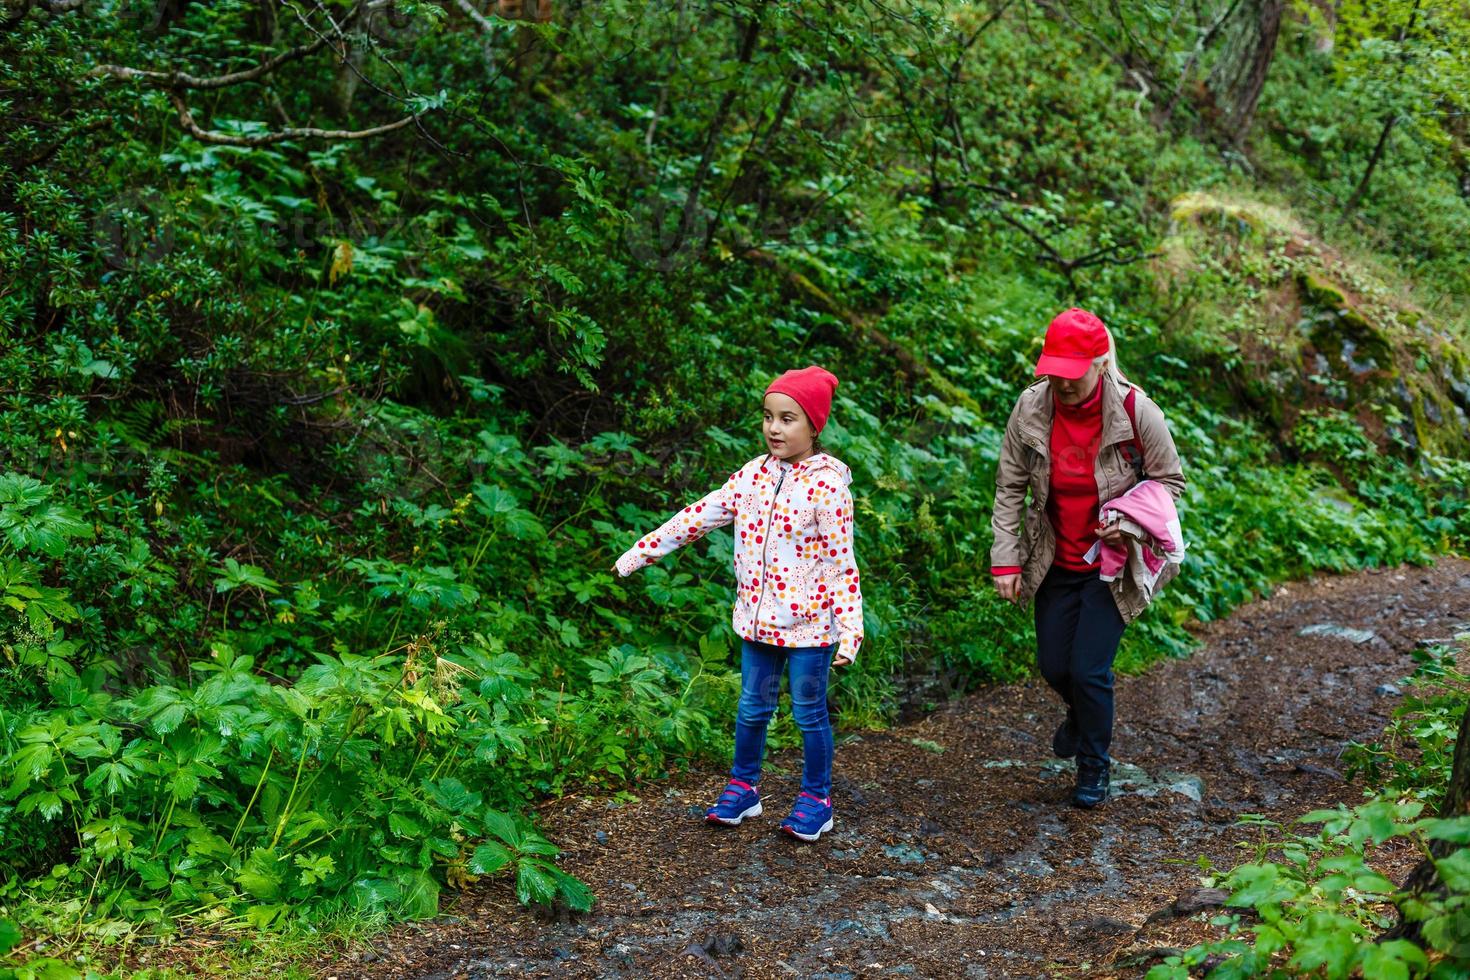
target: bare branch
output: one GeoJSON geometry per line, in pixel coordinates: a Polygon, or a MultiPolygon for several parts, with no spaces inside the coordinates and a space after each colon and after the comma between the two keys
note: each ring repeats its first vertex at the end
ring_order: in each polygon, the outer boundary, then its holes
{"type": "Polygon", "coordinates": [[[1014,0],[1003,0],[970,36],[959,46],[946,74],[944,101],[944,110],[940,124],[935,130],[931,142],[930,163],[931,185],[937,188],[940,182],[938,177],[939,129],[947,126],[955,140],[956,158],[963,173],[968,176],[970,171],[964,139],[959,120],[959,113],[955,102],[954,91],[960,77],[965,57],[983,33],[1000,19],[1014,2],[1014,0]]]}
{"type": "Polygon", "coordinates": [[[485,33],[492,33],[495,29],[495,25],[479,11],[467,0],[454,0],[455,5],[485,33]]]}
{"type": "MultiPolygon", "coordinates": [[[[676,249],[682,244],[691,228],[703,186],[712,168],[715,152],[727,118],[739,92],[739,87],[733,84],[723,95],[706,130],[704,146],[681,211],[677,234],[674,245],[676,249]]],[[[762,16],[769,0],[760,0],[743,28],[736,63],[743,69],[749,65],[755,52],[756,43],[762,24],[762,16]]]]}
{"type": "Polygon", "coordinates": [[[1148,100],[1151,90],[1149,85],[1143,74],[1136,70],[1130,69],[1127,73],[1138,85],[1140,89],[1138,96],[1135,102],[1134,109],[1135,116],[1141,118],[1141,108],[1144,102],[1148,100]]]}
{"type": "Polygon", "coordinates": [[[1036,259],[1053,264],[1073,284],[1076,271],[1099,265],[1122,266],[1159,257],[1163,253],[1138,250],[1136,241],[1107,245],[1081,255],[1069,257],[1063,254],[1054,244],[1024,221],[1008,212],[1007,207],[1013,194],[1005,189],[972,181],[952,185],[954,189],[974,189],[992,195],[992,199],[983,203],[984,209],[1023,234],[1040,249],[1036,259]],[[1129,248],[1135,251],[1124,254],[1129,248]]]}
{"type": "MultiPolygon", "coordinates": [[[[404,97],[378,84],[356,64],[354,59],[345,55],[346,35],[344,30],[320,2],[315,2],[314,6],[321,11],[331,25],[335,35],[324,34],[316,28],[294,3],[289,4],[291,10],[306,31],[329,44],[333,44],[342,65],[356,78],[358,83],[366,85],[390,100],[406,102],[404,97]],[[344,47],[340,50],[336,48],[337,43],[344,47]]],[[[373,0],[361,6],[362,15],[370,18],[377,10],[390,7],[395,0],[373,0]]],[[[381,57],[374,45],[373,50],[380,60],[403,81],[402,72],[391,60],[381,57]]],[[[351,10],[343,23],[353,23],[358,13],[351,10]]]]}
{"type": "Polygon", "coordinates": [[[1186,63],[1180,71],[1179,78],[1174,91],[1161,113],[1161,117],[1164,121],[1169,119],[1182,96],[1195,64],[1201,56],[1213,43],[1216,36],[1234,14],[1241,0],[1231,0],[1230,4],[1223,14],[1200,36],[1192,50],[1186,63]]]}
{"type": "Polygon", "coordinates": [[[317,40],[279,54],[253,68],[218,76],[202,77],[183,72],[161,72],[108,64],[99,66],[87,72],[88,77],[110,76],[126,80],[141,80],[172,89],[214,90],[256,80],[275,71],[282,65],[308,56],[326,46],[330,39],[328,35],[320,35],[317,40]]]}
{"type": "Polygon", "coordinates": [[[417,113],[406,116],[391,123],[363,130],[330,130],[315,128],[289,128],[256,135],[238,135],[203,129],[198,125],[183,98],[178,92],[170,91],[169,96],[178,113],[180,125],[193,136],[203,142],[219,145],[258,147],[293,140],[323,139],[328,140],[351,140],[371,138],[400,129],[416,122],[422,115],[417,113]]]}

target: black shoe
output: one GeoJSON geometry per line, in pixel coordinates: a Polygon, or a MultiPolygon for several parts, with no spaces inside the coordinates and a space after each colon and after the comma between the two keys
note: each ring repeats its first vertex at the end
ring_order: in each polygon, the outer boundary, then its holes
{"type": "Polygon", "coordinates": [[[1078,750],[1078,736],[1073,712],[1069,709],[1066,717],[1056,730],[1052,740],[1052,748],[1055,756],[1063,759],[1075,757],[1078,750]]]}
{"type": "Polygon", "coordinates": [[[1108,799],[1110,768],[1108,762],[1079,761],[1075,787],[1072,794],[1072,804],[1085,809],[1091,809],[1100,805],[1108,799]]]}

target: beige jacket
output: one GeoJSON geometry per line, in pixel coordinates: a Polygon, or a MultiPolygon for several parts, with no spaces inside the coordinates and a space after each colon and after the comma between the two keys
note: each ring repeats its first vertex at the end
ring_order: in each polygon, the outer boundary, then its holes
{"type": "MultiPolygon", "coordinates": [[[[1021,393],[1007,423],[998,462],[992,523],[994,541],[991,552],[991,567],[1022,567],[1021,601],[1030,602],[1053,563],[1056,542],[1054,531],[1046,514],[1050,472],[1050,439],[1054,402],[1049,382],[1043,378],[1021,393]]],[[[1124,404],[1127,386],[1103,377],[1102,435],[1094,469],[1100,502],[1104,504],[1136,485],[1137,477],[1122,448],[1133,439],[1133,431],[1124,404]]],[[[1185,487],[1180,458],[1161,409],[1140,390],[1134,405],[1139,440],[1143,446],[1146,477],[1164,485],[1177,502],[1185,487]]],[[[1125,624],[1145,610],[1149,600],[1136,589],[1131,576],[1121,576],[1109,584],[1125,624]]],[[[1169,565],[1156,584],[1155,592],[1177,573],[1177,566],[1169,565]]]]}

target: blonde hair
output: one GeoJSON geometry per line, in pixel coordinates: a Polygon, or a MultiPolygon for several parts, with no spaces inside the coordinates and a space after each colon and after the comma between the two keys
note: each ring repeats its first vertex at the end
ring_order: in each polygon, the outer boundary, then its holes
{"type": "Polygon", "coordinates": [[[1111,381],[1121,388],[1136,387],[1123,373],[1118,363],[1116,343],[1110,329],[1105,324],[1103,328],[1108,342],[1108,352],[1094,359],[1093,364],[1107,360],[1106,374],[1111,381]]]}

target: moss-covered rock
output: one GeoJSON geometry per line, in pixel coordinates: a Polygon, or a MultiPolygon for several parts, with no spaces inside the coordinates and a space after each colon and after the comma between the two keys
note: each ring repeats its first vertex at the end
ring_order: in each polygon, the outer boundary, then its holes
{"type": "Polygon", "coordinates": [[[1177,295],[1191,313],[1174,329],[1195,331],[1191,339],[1207,357],[1213,352],[1242,403],[1277,429],[1284,446],[1302,413],[1330,407],[1350,412],[1381,447],[1413,455],[1422,452],[1460,456],[1470,453],[1470,363],[1454,333],[1370,271],[1313,236],[1286,209],[1225,194],[1198,192],[1176,198],[1171,209],[1171,229],[1157,264],[1161,289],[1177,295]]]}

